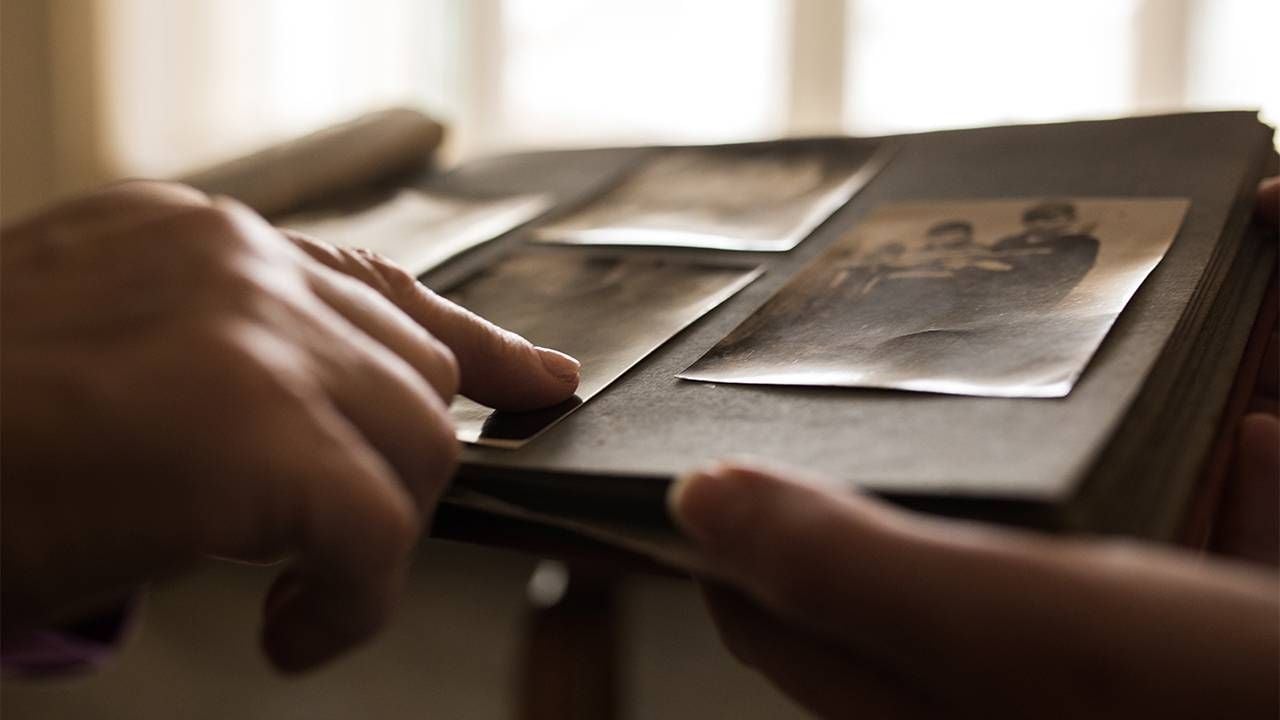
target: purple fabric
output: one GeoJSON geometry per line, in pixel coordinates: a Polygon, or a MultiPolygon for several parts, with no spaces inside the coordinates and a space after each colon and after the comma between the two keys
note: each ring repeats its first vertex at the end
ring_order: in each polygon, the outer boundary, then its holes
{"type": "Polygon", "coordinates": [[[90,617],[62,628],[52,629],[24,629],[6,630],[0,637],[0,667],[6,675],[36,676],[62,674],[91,670],[99,666],[115,652],[121,640],[126,635],[135,613],[135,602],[130,601],[111,611],[90,617]]]}

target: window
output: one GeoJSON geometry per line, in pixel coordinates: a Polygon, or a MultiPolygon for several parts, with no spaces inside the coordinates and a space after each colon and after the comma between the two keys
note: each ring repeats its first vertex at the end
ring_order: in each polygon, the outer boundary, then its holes
{"type": "Polygon", "coordinates": [[[1185,107],[1262,106],[1272,122],[1280,115],[1280,88],[1264,55],[1280,18],[1280,4],[1255,0],[753,0],[231,0],[182,4],[162,0],[100,0],[102,139],[119,173],[169,175],[389,104],[419,105],[453,125],[453,158],[533,146],[728,141],[802,132],[885,133],[982,124],[1114,115],[1185,107]]]}
{"type": "Polygon", "coordinates": [[[1134,91],[1134,19],[1138,3],[1134,0],[1078,0],[1048,3],[1019,0],[967,0],[958,3],[923,0],[857,0],[848,16],[845,100],[845,127],[854,134],[878,134],[949,127],[1050,120],[1068,117],[1119,115],[1130,110],[1134,91]]]}
{"type": "Polygon", "coordinates": [[[393,104],[435,104],[439,102],[444,53],[436,35],[445,35],[436,15],[444,15],[445,3],[410,0],[219,0],[215,2],[172,2],[168,0],[108,0],[99,6],[103,35],[103,129],[109,152],[123,171],[133,174],[169,175],[247,151],[373,109],[393,104]]]}
{"type": "Polygon", "coordinates": [[[502,62],[494,112],[497,123],[486,141],[495,145],[586,144],[641,142],[658,138],[672,143],[743,139],[784,131],[786,9],[779,0],[649,0],[634,2],[611,0],[507,0],[502,3],[498,47],[492,49],[502,62]]]}

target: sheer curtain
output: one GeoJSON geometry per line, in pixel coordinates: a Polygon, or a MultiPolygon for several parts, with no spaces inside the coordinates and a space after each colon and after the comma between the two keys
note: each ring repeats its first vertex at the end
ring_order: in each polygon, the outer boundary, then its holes
{"type": "Polygon", "coordinates": [[[535,146],[654,142],[708,142],[816,132],[884,133],[1014,121],[1038,121],[1196,107],[1261,107],[1273,123],[1280,114],[1280,88],[1265,54],[1280,19],[1280,3],[1256,0],[849,0],[230,0],[179,3],[168,0],[99,0],[101,133],[106,155],[118,173],[168,175],[201,165],[386,104],[413,104],[445,119],[456,130],[448,151],[454,159],[535,146]]]}
{"type": "Polygon", "coordinates": [[[168,176],[329,124],[341,118],[391,104],[438,105],[449,97],[442,78],[455,51],[440,41],[449,37],[449,3],[412,0],[223,0],[200,2],[161,0],[100,0],[103,128],[110,156],[124,172],[168,176]]]}

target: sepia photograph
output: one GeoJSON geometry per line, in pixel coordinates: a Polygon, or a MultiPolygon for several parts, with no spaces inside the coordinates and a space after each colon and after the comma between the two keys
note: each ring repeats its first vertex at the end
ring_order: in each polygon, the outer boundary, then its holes
{"type": "Polygon", "coordinates": [[[883,388],[952,394],[1010,397],[1061,397],[1067,395],[1121,310],[1169,248],[1189,204],[1183,199],[1108,199],[1078,198],[907,203],[884,206],[844,236],[680,377],[707,382],[883,388]]]}
{"type": "Polygon", "coordinates": [[[673,246],[742,251],[784,252],[795,247],[875,176],[891,155],[893,147],[872,141],[846,139],[793,141],[720,146],[661,149],[638,166],[619,183],[567,215],[537,229],[536,236],[540,242],[591,245],[673,246]]]}
{"type": "Polygon", "coordinates": [[[451,408],[460,441],[502,447],[519,447],[596,394],[671,337],[754,280],[762,271],[750,266],[685,261],[642,255],[600,255],[589,252],[542,249],[514,254],[478,272],[443,294],[449,299],[541,346],[553,347],[577,358],[581,364],[581,379],[576,397],[557,407],[531,413],[499,413],[464,398],[456,398],[451,408]]]}
{"type": "Polygon", "coordinates": [[[546,196],[530,195],[493,199],[473,199],[403,188],[390,197],[360,208],[336,210],[317,215],[302,215],[284,219],[282,225],[338,246],[364,248],[379,253],[418,276],[431,270],[463,252],[514,229],[546,211],[552,202],[546,196]]]}
{"type": "Polygon", "coordinates": [[[0,695],[0,720],[524,720],[785,720],[954,717],[1280,720],[1280,85],[1276,74],[1280,0],[0,0],[0,695]]]}

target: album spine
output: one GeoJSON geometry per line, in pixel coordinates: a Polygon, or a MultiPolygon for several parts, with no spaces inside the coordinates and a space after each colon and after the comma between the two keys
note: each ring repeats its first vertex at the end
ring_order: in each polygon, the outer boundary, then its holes
{"type": "Polygon", "coordinates": [[[394,108],[368,114],[352,120],[177,179],[210,194],[232,196],[268,217],[278,216],[355,188],[371,185],[425,168],[431,161],[446,135],[444,126],[414,109],[394,108]]]}

